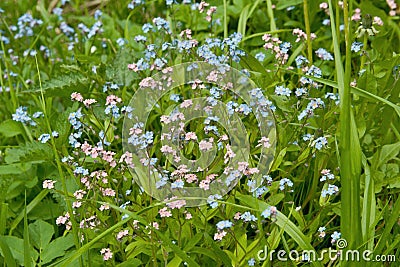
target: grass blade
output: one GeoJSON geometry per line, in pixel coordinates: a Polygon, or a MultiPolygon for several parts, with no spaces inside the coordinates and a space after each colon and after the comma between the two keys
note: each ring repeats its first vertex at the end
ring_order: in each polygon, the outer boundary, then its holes
{"type": "Polygon", "coordinates": [[[362,225],[363,240],[366,241],[368,240],[367,249],[372,251],[374,244],[375,227],[374,223],[376,216],[376,205],[374,185],[374,181],[371,175],[371,171],[365,156],[364,154],[362,162],[365,170],[365,179],[363,203],[362,213],[361,215],[362,221],[362,225]]]}
{"type": "Polygon", "coordinates": [[[331,29],[334,48],[336,75],[341,102],[340,105],[340,129],[338,133],[340,137],[339,149],[340,155],[340,169],[342,189],[341,196],[341,226],[342,236],[347,240],[348,244],[347,249],[357,249],[362,242],[360,215],[360,183],[359,179],[361,171],[361,150],[359,142],[357,130],[351,105],[350,82],[351,63],[350,44],[350,29],[348,13],[348,6],[347,1],[344,1],[344,14],[346,47],[346,67],[345,71],[342,63],[339,42],[336,32],[336,26],[333,9],[332,0],[329,0],[329,7],[331,23],[331,29]]]}
{"type": "Polygon", "coordinates": [[[30,246],[29,235],[28,223],[27,214],[26,196],[26,192],[25,191],[25,196],[24,215],[24,235],[23,233],[24,239],[24,266],[32,266],[30,246]]]}
{"type": "Polygon", "coordinates": [[[17,266],[13,256],[10,249],[7,244],[3,241],[2,237],[0,235],[0,248],[2,252],[2,254],[4,258],[4,262],[5,266],[11,267],[15,267],[17,266]]]}

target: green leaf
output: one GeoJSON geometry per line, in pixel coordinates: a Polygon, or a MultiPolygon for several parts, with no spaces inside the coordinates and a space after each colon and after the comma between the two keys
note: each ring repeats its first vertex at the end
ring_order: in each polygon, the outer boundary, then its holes
{"type": "Polygon", "coordinates": [[[29,226],[29,233],[33,244],[37,249],[42,250],[47,246],[51,239],[54,233],[54,229],[52,225],[42,220],[38,220],[31,224],[29,226]]]}
{"type": "Polygon", "coordinates": [[[252,71],[258,72],[264,75],[268,75],[268,74],[265,69],[257,59],[253,56],[248,53],[246,53],[246,55],[241,57],[240,61],[240,65],[243,67],[252,71]]]}
{"type": "MultiPolygon", "coordinates": [[[[14,236],[2,236],[0,239],[7,245],[10,250],[13,257],[17,262],[20,266],[24,265],[24,240],[16,237],[14,236]]],[[[31,247],[30,246],[31,252],[30,250],[31,258],[35,261],[38,257],[38,253],[31,247]]]]}
{"type": "Polygon", "coordinates": [[[117,265],[117,267],[134,267],[141,266],[143,264],[141,260],[134,258],[130,259],[129,259],[120,264],[117,265]]]}
{"type": "Polygon", "coordinates": [[[50,262],[55,258],[63,256],[65,253],[65,251],[74,246],[73,234],[68,234],[67,236],[63,236],[58,238],[54,240],[45,247],[42,253],[41,258],[42,264],[45,264],[50,262]]]}
{"type": "Polygon", "coordinates": [[[54,159],[52,150],[48,144],[43,144],[39,142],[32,142],[30,143],[23,144],[16,148],[6,149],[5,154],[5,162],[8,164],[19,162],[26,162],[39,163],[45,161],[53,161],[54,159]]]}
{"type": "Polygon", "coordinates": [[[28,163],[16,163],[18,164],[2,165],[0,167],[0,175],[21,174],[26,172],[30,170],[32,166],[32,164],[28,163]]]}
{"type": "Polygon", "coordinates": [[[164,234],[157,230],[154,231],[156,232],[158,237],[161,239],[164,245],[165,246],[169,248],[179,257],[183,260],[188,263],[189,266],[200,266],[182,250],[176,245],[172,243],[170,239],[165,236],[164,234]]]}
{"type": "Polygon", "coordinates": [[[271,172],[277,170],[281,163],[282,163],[283,159],[286,154],[286,152],[287,148],[285,148],[281,150],[278,155],[275,159],[273,163],[271,168],[271,172]]]}
{"type": "MultiPolygon", "coordinates": [[[[70,73],[62,74],[58,75],[54,75],[51,79],[43,82],[42,87],[44,93],[48,96],[69,96],[73,91],[80,92],[86,92],[89,86],[81,86],[87,84],[88,78],[83,73],[77,72],[72,72],[70,73]]],[[[42,89],[38,88],[33,90],[28,91],[24,91],[21,93],[40,93],[42,89]]]]}
{"type": "Polygon", "coordinates": [[[3,240],[2,238],[4,237],[0,236],[0,252],[1,254],[4,258],[4,262],[6,266],[11,267],[15,267],[17,266],[13,256],[9,247],[3,240]]]}
{"type": "MultiPolygon", "coordinates": [[[[276,217],[276,224],[292,238],[299,246],[303,250],[307,250],[316,251],[311,244],[309,239],[303,233],[291,220],[282,213],[278,211],[276,217]]],[[[242,203],[247,206],[257,210],[261,213],[261,212],[270,207],[268,204],[251,196],[247,195],[239,195],[235,197],[242,203]]],[[[316,261],[311,263],[314,266],[322,267],[321,263],[316,261]]]]}
{"type": "Polygon", "coordinates": [[[25,194],[24,213],[24,231],[23,235],[24,239],[23,238],[24,246],[24,266],[32,266],[31,253],[31,249],[29,233],[28,225],[28,221],[26,209],[27,205],[26,204],[26,192],[25,190],[25,194]]]}
{"type": "Polygon", "coordinates": [[[379,168],[381,166],[388,161],[394,159],[400,151],[400,142],[397,142],[397,143],[386,145],[383,146],[380,153],[379,158],[375,166],[375,169],[379,168]]]}
{"type": "Polygon", "coordinates": [[[238,29],[237,32],[241,34],[243,36],[245,36],[247,22],[250,6],[251,8],[251,4],[247,4],[242,10],[240,14],[238,25],[238,29]]]}
{"type": "Polygon", "coordinates": [[[293,6],[303,3],[303,0],[279,0],[276,6],[277,11],[278,10],[280,10],[293,6]]]}
{"type": "Polygon", "coordinates": [[[108,80],[113,80],[113,82],[122,85],[126,86],[130,86],[134,79],[138,78],[137,74],[131,71],[127,67],[127,65],[132,63],[134,59],[133,56],[133,52],[127,48],[123,48],[117,53],[116,57],[113,62],[113,64],[106,68],[106,75],[108,80]]]}
{"type": "Polygon", "coordinates": [[[12,137],[23,133],[23,130],[20,123],[10,119],[3,121],[0,125],[0,133],[4,135],[6,137],[12,137]]]}

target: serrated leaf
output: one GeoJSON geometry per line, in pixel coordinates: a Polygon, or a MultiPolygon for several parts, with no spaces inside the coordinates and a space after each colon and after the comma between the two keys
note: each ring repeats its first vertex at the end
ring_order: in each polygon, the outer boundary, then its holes
{"type": "Polygon", "coordinates": [[[32,142],[21,145],[17,148],[6,149],[5,155],[6,153],[5,159],[5,163],[10,164],[20,162],[29,162],[36,163],[54,159],[52,151],[48,144],[44,144],[39,142],[32,142]]]}
{"type": "MultiPolygon", "coordinates": [[[[80,92],[85,92],[89,86],[81,86],[88,82],[88,78],[84,74],[77,72],[73,72],[69,73],[63,74],[53,76],[50,80],[44,81],[42,85],[43,92],[48,96],[69,96],[73,91],[80,92]]],[[[40,93],[42,88],[37,88],[29,91],[24,91],[21,93],[40,93]]]]}
{"type": "Polygon", "coordinates": [[[114,83],[126,86],[130,86],[132,84],[133,80],[137,78],[137,74],[129,70],[127,66],[133,62],[133,52],[126,48],[122,48],[117,54],[114,60],[112,65],[107,67],[106,71],[106,75],[108,80],[112,80],[114,83]]]}

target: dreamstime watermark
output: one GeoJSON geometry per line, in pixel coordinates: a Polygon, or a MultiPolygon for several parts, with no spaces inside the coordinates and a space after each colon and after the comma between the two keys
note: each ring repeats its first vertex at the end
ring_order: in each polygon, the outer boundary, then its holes
{"type": "Polygon", "coordinates": [[[198,206],[207,203],[207,198],[214,196],[221,197],[229,192],[243,175],[251,174],[256,188],[262,184],[263,176],[267,174],[274,157],[276,140],[275,122],[270,107],[271,102],[264,96],[262,92],[247,75],[229,66],[215,66],[205,62],[192,62],[169,67],[141,81],[137,90],[131,100],[129,106],[133,111],[125,117],[122,137],[124,150],[131,153],[134,165],[129,168],[133,178],[146,193],[161,201],[168,199],[185,199],[185,206],[198,206]],[[224,129],[226,135],[210,137],[202,140],[197,139],[198,132],[189,132],[185,130],[189,122],[199,118],[208,119],[224,129]],[[184,90],[191,92],[186,99],[181,99],[173,106],[160,108],[160,99],[170,96],[174,89],[190,86],[184,90]],[[253,116],[251,128],[257,128],[260,146],[255,159],[251,152],[254,148],[250,141],[249,134],[242,120],[244,116],[253,116]],[[188,140],[197,142],[201,155],[195,159],[186,157],[182,151],[188,140]],[[159,118],[161,129],[158,133],[148,130],[148,124],[153,125],[159,118]],[[215,166],[225,165],[218,174],[214,172],[215,166]],[[154,140],[160,141],[157,152],[152,145],[154,140]],[[159,164],[160,158],[154,157],[157,153],[163,157],[163,164],[159,164]],[[205,89],[213,92],[213,97],[204,93],[205,89]],[[222,151],[226,151],[222,158],[215,156],[222,151]],[[229,98],[222,101],[222,97],[229,94],[229,98]],[[164,110],[165,114],[153,115],[164,110]],[[198,181],[197,187],[193,181],[198,181]],[[212,141],[219,141],[217,145],[212,141]]]}
{"type": "Polygon", "coordinates": [[[391,254],[389,255],[374,255],[372,250],[367,250],[362,251],[356,250],[344,250],[347,245],[347,241],[343,238],[336,240],[336,249],[331,247],[317,252],[314,250],[304,250],[300,251],[294,250],[289,251],[289,253],[285,250],[273,250],[269,251],[266,245],[263,250],[259,250],[257,254],[258,261],[263,261],[267,260],[271,261],[276,260],[285,262],[288,261],[319,262],[327,259],[330,261],[334,261],[341,260],[339,261],[358,262],[362,261],[371,262],[396,262],[396,256],[391,254]]]}

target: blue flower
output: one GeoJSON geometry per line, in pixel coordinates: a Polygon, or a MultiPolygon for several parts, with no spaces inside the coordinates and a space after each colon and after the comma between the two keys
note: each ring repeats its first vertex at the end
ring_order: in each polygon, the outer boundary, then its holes
{"type": "Polygon", "coordinates": [[[216,224],[216,227],[220,230],[222,230],[226,228],[231,228],[233,225],[233,223],[228,220],[223,220],[225,221],[221,221],[216,224]]]}
{"type": "Polygon", "coordinates": [[[82,176],[89,175],[89,170],[84,168],[80,166],[79,166],[74,170],[74,174],[76,175],[81,174],[84,175],[82,176]]]}
{"type": "Polygon", "coordinates": [[[144,4],[146,2],[143,0],[133,0],[128,4],[128,8],[131,9],[133,9],[137,6],[144,4]]]}
{"type": "Polygon", "coordinates": [[[314,146],[317,150],[321,150],[321,149],[326,147],[328,145],[328,141],[327,141],[326,137],[322,136],[323,137],[319,137],[313,141],[312,146],[314,146]]]}
{"type": "Polygon", "coordinates": [[[245,222],[247,222],[256,221],[257,219],[256,217],[249,212],[247,212],[249,211],[245,212],[242,214],[240,218],[245,222]]]}
{"type": "Polygon", "coordinates": [[[283,86],[276,86],[275,89],[275,93],[276,95],[287,96],[289,97],[291,93],[291,90],[290,89],[283,86]]]}
{"type": "Polygon", "coordinates": [[[170,99],[171,100],[175,102],[179,102],[180,98],[180,95],[178,94],[171,94],[170,99]]]}
{"type": "Polygon", "coordinates": [[[31,125],[32,126],[36,126],[36,122],[34,122],[27,112],[27,107],[23,106],[21,106],[17,108],[15,113],[13,114],[12,115],[12,119],[15,121],[20,122],[26,125],[27,124],[31,125]]]}
{"type": "Polygon", "coordinates": [[[211,206],[209,207],[214,208],[218,207],[218,202],[214,200],[217,200],[222,199],[222,196],[218,194],[214,194],[216,195],[210,195],[207,200],[207,203],[211,206]]]}
{"type": "Polygon", "coordinates": [[[152,28],[153,30],[153,26],[149,23],[147,23],[143,25],[142,28],[142,29],[144,33],[148,33],[152,28]]]}
{"type": "Polygon", "coordinates": [[[299,57],[298,55],[295,59],[296,64],[297,68],[299,68],[303,67],[309,63],[308,59],[305,57],[301,55],[299,57]]]}
{"type": "Polygon", "coordinates": [[[282,42],[284,43],[280,44],[280,49],[282,53],[287,54],[291,48],[293,46],[288,42],[282,42]]]}
{"type": "Polygon", "coordinates": [[[265,58],[265,54],[261,52],[260,52],[256,54],[255,57],[258,61],[263,62],[265,58]]]}
{"type": "Polygon", "coordinates": [[[255,260],[256,259],[252,258],[248,260],[248,266],[255,266],[255,260]]]}
{"type": "Polygon", "coordinates": [[[280,184],[279,188],[282,192],[285,188],[285,185],[289,187],[293,187],[293,183],[290,179],[286,178],[282,178],[284,179],[281,179],[279,184],[280,184]]]}
{"type": "Polygon", "coordinates": [[[336,231],[331,235],[332,241],[332,243],[336,242],[337,240],[341,238],[341,233],[336,231]]]}
{"type": "Polygon", "coordinates": [[[324,60],[330,61],[334,60],[333,56],[327,51],[323,48],[319,48],[319,49],[315,51],[316,55],[320,58],[324,60]]]}
{"type": "Polygon", "coordinates": [[[339,188],[335,185],[328,184],[328,188],[321,191],[321,196],[324,197],[329,196],[327,195],[331,196],[339,192],[339,188]]]}
{"type": "Polygon", "coordinates": [[[118,38],[116,41],[118,45],[119,47],[120,45],[120,47],[125,45],[127,41],[123,38],[118,38]]]}
{"type": "Polygon", "coordinates": [[[351,46],[351,51],[355,52],[359,52],[363,46],[363,43],[361,42],[353,42],[351,46]]]}
{"type": "Polygon", "coordinates": [[[172,183],[171,184],[171,189],[182,188],[183,188],[184,184],[185,183],[181,180],[178,180],[172,183]]]}
{"type": "Polygon", "coordinates": [[[41,143],[45,143],[50,140],[50,134],[43,134],[41,135],[40,135],[38,139],[41,143]]]}
{"type": "Polygon", "coordinates": [[[69,114],[68,120],[75,130],[82,128],[80,127],[82,127],[82,122],[81,124],[80,120],[83,116],[82,112],[81,114],[81,109],[79,109],[75,112],[73,112],[69,114]]]}
{"type": "Polygon", "coordinates": [[[96,10],[94,14],[94,18],[97,20],[101,17],[103,13],[102,12],[101,10],[96,10]]]}

